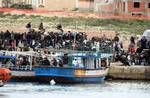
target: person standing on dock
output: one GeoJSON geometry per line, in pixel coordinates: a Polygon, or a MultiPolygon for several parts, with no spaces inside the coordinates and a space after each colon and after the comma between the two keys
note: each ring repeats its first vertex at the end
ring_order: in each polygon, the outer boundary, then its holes
{"type": "Polygon", "coordinates": [[[122,42],[121,42],[119,37],[117,33],[116,36],[114,38],[114,44],[115,52],[120,52],[124,49],[123,48],[122,42]]]}
{"type": "Polygon", "coordinates": [[[132,65],[134,65],[135,61],[135,51],[136,53],[135,44],[135,38],[132,36],[131,35],[130,41],[129,48],[128,46],[128,51],[130,58],[131,59],[129,64],[132,65]]]}
{"type": "Polygon", "coordinates": [[[56,28],[58,28],[56,29],[62,31],[60,32],[64,32],[64,31],[61,24],[58,24],[56,28]]]}
{"type": "Polygon", "coordinates": [[[118,34],[116,34],[116,36],[114,38],[114,46],[113,44],[115,56],[115,61],[121,60],[120,59],[123,52],[123,47],[122,43],[119,38],[118,34]]]}
{"type": "Polygon", "coordinates": [[[146,45],[147,47],[146,43],[147,45],[147,40],[145,36],[143,36],[140,41],[141,43],[141,45],[142,49],[146,49],[147,48],[146,45]]]}
{"type": "Polygon", "coordinates": [[[26,26],[26,27],[28,30],[28,32],[31,32],[32,28],[31,22],[29,22],[26,26]]]}
{"type": "Polygon", "coordinates": [[[39,29],[41,32],[46,30],[44,30],[43,22],[41,22],[39,26],[39,29]]]}

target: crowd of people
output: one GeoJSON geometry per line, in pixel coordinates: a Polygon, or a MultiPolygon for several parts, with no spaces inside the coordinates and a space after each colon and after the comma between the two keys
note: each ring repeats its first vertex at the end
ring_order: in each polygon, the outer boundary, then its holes
{"type": "MultiPolygon", "coordinates": [[[[28,32],[15,32],[7,30],[8,31],[1,31],[0,34],[0,50],[4,50],[15,51],[19,49],[21,50],[19,51],[29,51],[31,48],[33,51],[37,51],[40,49],[67,49],[85,51],[94,51],[109,52],[113,52],[112,50],[114,49],[114,54],[115,61],[120,61],[127,65],[139,65],[143,64],[146,65],[150,65],[150,40],[147,40],[145,36],[143,36],[139,42],[137,42],[141,44],[138,44],[138,48],[136,48],[136,44],[135,39],[136,38],[132,37],[130,39],[129,47],[127,51],[124,50],[123,45],[118,35],[115,36],[114,39],[108,39],[105,35],[105,34],[101,37],[94,37],[90,39],[87,39],[87,35],[85,33],[81,32],[70,32],[72,31],[64,32],[64,31],[61,25],[59,25],[55,28],[60,31],[54,32],[46,32],[43,26],[43,23],[41,23],[39,27],[39,31],[36,31],[32,29],[32,27],[31,23],[29,23],[25,26],[28,30],[28,32]]],[[[21,59],[21,64],[26,65],[28,65],[27,58],[23,58],[25,59],[21,59]]],[[[45,64],[50,65],[50,64],[46,58],[44,59],[43,57],[43,64],[45,64]]],[[[54,60],[53,59],[54,63],[53,65],[56,65],[56,60],[54,60]]]]}
{"type": "Polygon", "coordinates": [[[150,65],[150,40],[145,37],[147,36],[144,36],[139,40],[138,41],[136,44],[135,39],[133,36],[131,36],[128,48],[128,49],[126,52],[123,48],[123,46],[118,36],[116,34],[116,37],[114,38],[115,44],[114,42],[115,46],[114,44],[115,54],[115,59],[116,61],[120,61],[126,65],[150,65]]]}
{"type": "MultiPolygon", "coordinates": [[[[39,31],[36,31],[32,29],[32,27],[31,23],[26,24],[26,28],[29,30],[26,32],[15,32],[7,30],[8,31],[1,31],[0,34],[0,50],[17,51],[27,51],[32,50],[38,52],[36,51],[47,49],[67,49],[83,51],[99,51],[100,49],[105,50],[110,49],[112,46],[111,39],[106,38],[105,34],[104,36],[100,38],[98,37],[94,37],[90,39],[87,39],[87,35],[85,33],[81,32],[75,32],[67,31],[69,32],[64,32],[61,25],[59,25],[55,28],[59,31],[55,32],[46,32],[43,26],[43,23],[41,23],[39,27],[39,31]]],[[[28,56],[21,55],[16,59],[16,63],[13,62],[13,63],[9,60],[4,60],[6,61],[2,64],[22,66],[31,64],[31,61],[32,61],[32,65],[34,60],[30,60],[28,56]]],[[[38,58],[39,60],[34,62],[42,61],[39,63],[42,65],[50,65],[57,66],[55,65],[63,66],[65,62],[64,62],[65,60],[60,59],[58,60],[54,59],[50,60],[47,58],[38,58]]]]}
{"type": "Polygon", "coordinates": [[[15,50],[16,47],[25,49],[25,50],[29,48],[35,49],[38,48],[54,48],[58,49],[63,48],[73,48],[73,43],[74,44],[76,44],[76,46],[74,48],[78,48],[77,45],[79,46],[82,46],[78,44],[83,44],[84,40],[86,40],[86,35],[84,33],[80,32],[79,33],[73,32],[68,31],[67,33],[51,32],[35,32],[35,31],[19,33],[11,32],[7,30],[6,32],[1,31],[0,36],[0,50],[4,50],[8,49],[11,50],[15,50]]]}
{"type": "Polygon", "coordinates": [[[61,32],[47,32],[39,31],[37,32],[33,30],[34,31],[26,32],[21,32],[17,33],[12,31],[13,32],[11,32],[7,30],[6,32],[2,31],[0,33],[0,50],[5,50],[14,51],[19,48],[23,51],[27,51],[30,49],[34,50],[42,48],[60,49],[69,49],[78,50],[89,51],[93,51],[97,49],[97,45],[98,47],[100,45],[106,49],[105,46],[111,46],[111,40],[109,39],[105,39],[99,38],[99,39],[94,37],[90,40],[87,39],[87,35],[85,33],[81,32],[74,32],[68,31],[67,33],[61,32]]]}

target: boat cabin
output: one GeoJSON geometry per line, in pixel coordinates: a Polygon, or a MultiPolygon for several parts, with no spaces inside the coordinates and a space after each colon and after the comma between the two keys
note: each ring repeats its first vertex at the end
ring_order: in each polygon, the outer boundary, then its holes
{"type": "MultiPolygon", "coordinates": [[[[88,69],[98,69],[100,68],[109,66],[110,62],[110,56],[105,57],[105,56],[102,57],[100,53],[90,52],[75,52],[73,53],[61,53],[61,54],[56,56],[56,55],[51,58],[54,58],[50,61],[51,65],[43,65],[45,66],[54,67],[58,67],[73,68],[88,69]]],[[[43,66],[42,64],[41,66],[43,66]]]]}
{"type": "Polygon", "coordinates": [[[5,68],[9,68],[11,70],[32,70],[33,65],[33,61],[34,55],[28,52],[29,53],[23,52],[9,51],[0,51],[0,67],[5,68]]]}

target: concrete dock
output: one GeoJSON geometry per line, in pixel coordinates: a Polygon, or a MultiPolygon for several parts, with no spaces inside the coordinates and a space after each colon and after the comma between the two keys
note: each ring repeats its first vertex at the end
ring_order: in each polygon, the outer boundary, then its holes
{"type": "Polygon", "coordinates": [[[120,64],[119,64],[115,63],[117,64],[112,64],[110,67],[108,74],[108,77],[114,79],[122,79],[129,80],[127,79],[131,80],[129,79],[134,80],[150,80],[150,66],[139,66],[141,65],[137,66],[138,65],[134,66],[124,66],[120,64]]]}

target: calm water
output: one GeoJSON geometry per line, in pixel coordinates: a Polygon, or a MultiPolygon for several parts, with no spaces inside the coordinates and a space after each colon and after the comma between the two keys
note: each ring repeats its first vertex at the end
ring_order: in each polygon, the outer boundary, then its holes
{"type": "Polygon", "coordinates": [[[150,98],[150,82],[132,81],[111,81],[97,84],[85,84],[67,85],[52,85],[54,86],[47,84],[29,83],[9,83],[4,86],[5,87],[0,88],[0,98],[150,98]]]}

